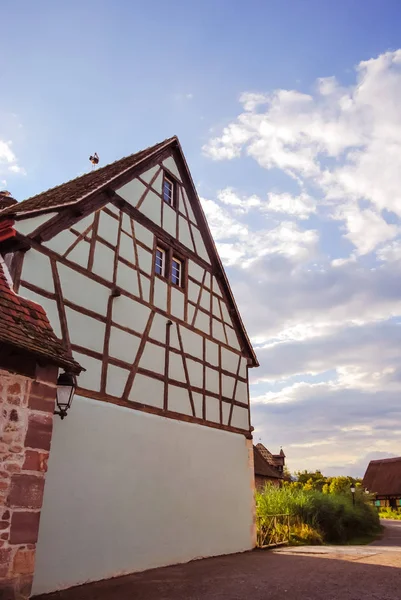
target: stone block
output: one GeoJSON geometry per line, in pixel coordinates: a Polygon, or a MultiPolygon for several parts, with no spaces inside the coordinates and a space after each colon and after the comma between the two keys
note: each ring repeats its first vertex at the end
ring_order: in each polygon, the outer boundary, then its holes
{"type": "Polygon", "coordinates": [[[37,541],[39,526],[40,512],[13,512],[11,523],[10,542],[12,544],[25,544],[30,543],[35,544],[37,541]]]}
{"type": "Polygon", "coordinates": [[[10,507],[37,509],[41,508],[42,504],[44,487],[44,478],[39,476],[24,474],[19,474],[12,477],[8,503],[10,507]]]}
{"type": "Polygon", "coordinates": [[[20,395],[21,393],[21,387],[20,383],[16,382],[13,383],[8,386],[8,387],[7,391],[8,395],[20,395]]]}
{"type": "Polygon", "coordinates": [[[33,414],[29,416],[28,424],[28,428],[25,440],[25,446],[28,447],[46,450],[50,450],[53,420],[53,415],[47,414],[33,414]]]}
{"type": "Polygon", "coordinates": [[[30,450],[26,450],[25,460],[23,466],[23,470],[32,471],[42,472],[46,472],[47,468],[48,452],[41,452],[30,450]]]}
{"type": "Polygon", "coordinates": [[[53,387],[46,384],[35,381],[32,384],[28,402],[28,406],[33,410],[43,411],[46,412],[53,413],[55,402],[56,392],[56,388],[53,387]]]}
{"type": "Polygon", "coordinates": [[[35,554],[35,550],[22,549],[18,549],[14,557],[13,568],[13,575],[22,574],[34,574],[35,554]]]}

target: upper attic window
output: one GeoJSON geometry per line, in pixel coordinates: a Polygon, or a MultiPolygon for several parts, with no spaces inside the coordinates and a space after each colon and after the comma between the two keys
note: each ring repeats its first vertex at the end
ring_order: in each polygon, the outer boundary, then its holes
{"type": "Polygon", "coordinates": [[[164,177],[163,184],[163,199],[165,202],[171,206],[174,206],[175,202],[174,203],[175,195],[175,186],[173,181],[165,175],[164,177]]]}

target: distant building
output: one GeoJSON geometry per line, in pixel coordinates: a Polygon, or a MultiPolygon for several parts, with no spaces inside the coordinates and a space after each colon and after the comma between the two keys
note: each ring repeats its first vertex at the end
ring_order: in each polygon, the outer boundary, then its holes
{"type": "Polygon", "coordinates": [[[254,460],[255,482],[255,486],[259,491],[263,489],[268,482],[277,486],[281,486],[283,479],[283,474],[285,463],[285,454],[281,448],[279,455],[273,455],[263,444],[259,443],[254,447],[254,460]]]}
{"type": "Polygon", "coordinates": [[[377,506],[388,506],[392,508],[396,508],[401,506],[401,457],[377,460],[372,460],[369,464],[363,479],[363,487],[373,494],[375,494],[377,506]]]}

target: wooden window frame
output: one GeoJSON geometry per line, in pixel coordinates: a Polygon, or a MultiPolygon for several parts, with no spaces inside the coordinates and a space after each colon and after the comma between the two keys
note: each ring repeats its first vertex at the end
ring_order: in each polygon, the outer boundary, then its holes
{"type": "Polygon", "coordinates": [[[179,204],[178,199],[180,186],[182,185],[178,179],[169,171],[164,168],[163,169],[162,190],[161,195],[163,203],[169,206],[178,212],[179,210],[179,204]],[[168,203],[164,198],[164,184],[166,180],[172,184],[173,188],[172,203],[168,203]]]}
{"type": "Polygon", "coordinates": [[[179,289],[184,290],[185,284],[185,259],[181,255],[177,255],[177,253],[173,252],[171,258],[170,262],[169,279],[172,286],[179,289]],[[180,265],[179,278],[179,282],[175,283],[173,280],[173,261],[176,261],[180,265]]]}
{"type": "Polygon", "coordinates": [[[153,265],[155,275],[164,279],[166,279],[166,273],[168,273],[168,268],[169,250],[162,244],[157,243],[155,254],[154,263],[154,267],[153,265]],[[162,252],[163,256],[162,267],[162,273],[160,273],[156,270],[157,258],[157,251],[158,251],[162,252]]]}
{"type": "Polygon", "coordinates": [[[163,170],[162,193],[162,198],[165,203],[172,208],[177,209],[177,183],[175,179],[168,173],[164,170],[163,170]],[[166,181],[171,185],[171,202],[169,202],[165,199],[165,195],[164,191],[166,181]]]}
{"type": "Polygon", "coordinates": [[[154,254],[153,269],[155,276],[160,278],[167,282],[171,286],[184,292],[187,288],[187,259],[182,253],[178,252],[169,245],[159,239],[156,239],[155,249],[154,254]],[[180,263],[181,267],[180,274],[180,281],[178,285],[172,281],[172,269],[173,259],[180,263]],[[158,273],[156,270],[157,250],[164,252],[164,263],[163,274],[158,273]]]}

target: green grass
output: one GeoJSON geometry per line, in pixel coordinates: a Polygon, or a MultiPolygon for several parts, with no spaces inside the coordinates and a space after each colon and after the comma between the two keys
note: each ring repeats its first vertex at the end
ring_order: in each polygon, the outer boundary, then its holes
{"type": "Polygon", "coordinates": [[[264,492],[256,494],[257,510],[257,515],[261,517],[276,514],[291,514],[291,541],[298,543],[316,544],[320,543],[341,544],[349,543],[353,540],[371,536],[372,540],[380,531],[380,526],[378,514],[374,507],[370,505],[362,495],[357,495],[354,506],[349,494],[324,494],[318,491],[308,491],[286,487],[278,488],[271,486],[267,486],[264,492]]]}

